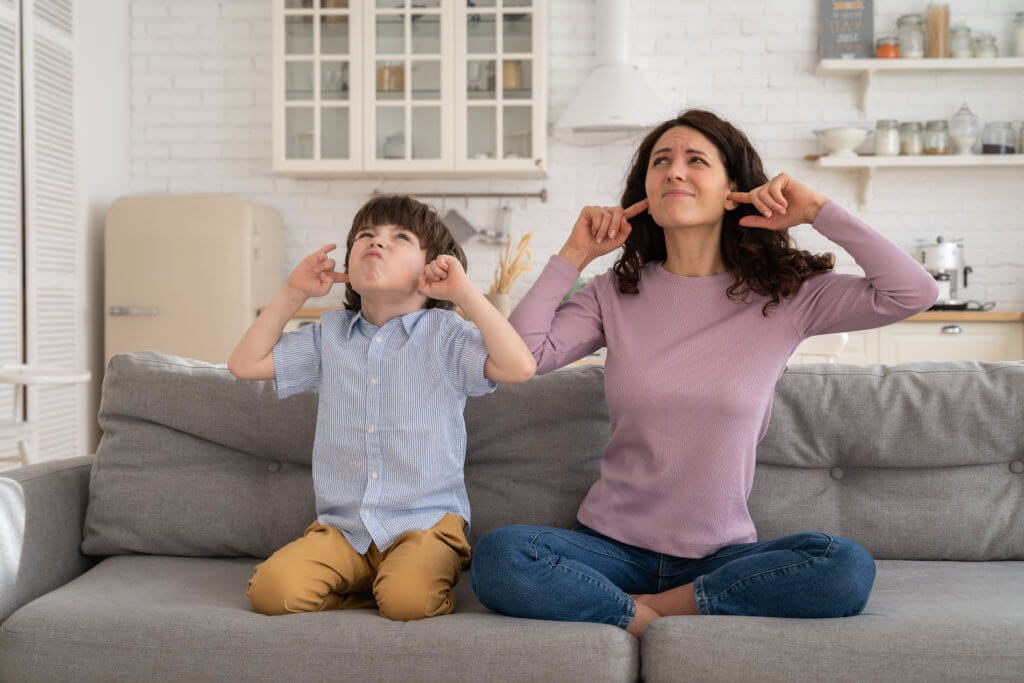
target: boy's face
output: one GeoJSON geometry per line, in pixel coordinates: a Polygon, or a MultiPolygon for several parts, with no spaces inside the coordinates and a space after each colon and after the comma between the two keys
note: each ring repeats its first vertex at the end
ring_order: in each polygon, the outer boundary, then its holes
{"type": "Polygon", "coordinates": [[[416,235],[411,231],[401,226],[388,224],[358,229],[351,249],[347,270],[352,288],[362,297],[381,295],[391,298],[418,294],[417,276],[423,273],[426,263],[426,249],[422,248],[416,235]]]}

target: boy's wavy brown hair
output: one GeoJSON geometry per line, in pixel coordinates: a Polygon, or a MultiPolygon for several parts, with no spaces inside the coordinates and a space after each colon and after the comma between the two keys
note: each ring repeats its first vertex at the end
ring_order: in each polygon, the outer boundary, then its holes
{"type": "MultiPolygon", "coordinates": [[[[430,263],[439,255],[448,254],[457,258],[468,273],[468,264],[465,254],[437,212],[430,206],[418,201],[407,195],[385,195],[373,198],[364,204],[355,215],[346,242],[347,248],[344,262],[346,269],[356,236],[364,228],[385,225],[399,225],[416,235],[422,248],[426,250],[426,263],[430,263]]],[[[352,288],[351,283],[346,283],[345,310],[361,311],[361,296],[352,288]]],[[[455,305],[451,301],[428,298],[425,309],[436,308],[454,311],[455,305]]]]}
{"type": "MultiPolygon", "coordinates": [[[[805,279],[833,269],[836,255],[829,253],[816,255],[793,247],[788,229],[779,231],[741,226],[738,221],[744,216],[758,214],[752,204],[739,204],[738,208],[724,212],[720,243],[723,261],[736,280],[726,289],[729,297],[741,295],[744,301],[748,290],[772,299],[763,306],[762,313],[767,318],[769,308],[797,291],[805,279]]],[[[768,182],[761,158],[745,134],[710,111],[690,109],[654,128],[642,141],[633,158],[620,203],[627,208],[646,197],[645,180],[654,146],[665,132],[677,126],[686,126],[698,131],[717,147],[729,179],[735,182],[737,191],[746,192],[768,182]]],[[[620,293],[637,295],[641,269],[647,262],[668,260],[664,230],[655,223],[647,211],[630,220],[632,230],[614,267],[620,293]]]]}

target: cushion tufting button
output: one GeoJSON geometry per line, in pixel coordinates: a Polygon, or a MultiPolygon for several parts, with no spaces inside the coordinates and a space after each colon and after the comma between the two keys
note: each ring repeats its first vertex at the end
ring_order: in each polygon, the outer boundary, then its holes
{"type": "Polygon", "coordinates": [[[267,464],[268,471],[274,473],[279,471],[281,467],[281,463],[279,461],[273,460],[267,464]]]}
{"type": "Polygon", "coordinates": [[[1011,472],[1019,474],[1019,473],[1024,472],[1024,462],[1019,460],[1015,460],[1010,462],[1009,469],[1010,467],[1011,472]]]}
{"type": "Polygon", "coordinates": [[[844,473],[841,467],[833,467],[830,471],[830,475],[833,479],[837,480],[842,479],[844,473]]]}

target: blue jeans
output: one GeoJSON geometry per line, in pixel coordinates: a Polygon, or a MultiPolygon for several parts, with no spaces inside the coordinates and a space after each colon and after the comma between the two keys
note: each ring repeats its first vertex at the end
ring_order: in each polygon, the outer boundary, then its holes
{"type": "Polygon", "coordinates": [[[875,562],[869,553],[853,540],[817,532],[797,533],[773,540],[726,546],[703,559],[679,558],[619,542],[577,522],[572,530],[532,525],[504,526],[484,536],[474,548],[471,566],[471,586],[483,605],[502,614],[531,618],[602,623],[626,628],[636,613],[636,604],[628,594],[657,593],[692,582],[699,614],[818,618],[859,615],[867,602],[875,575],[875,562]]]}

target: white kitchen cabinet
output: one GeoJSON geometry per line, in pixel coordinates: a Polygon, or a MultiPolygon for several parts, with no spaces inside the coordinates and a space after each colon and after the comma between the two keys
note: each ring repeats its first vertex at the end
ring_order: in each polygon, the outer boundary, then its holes
{"type": "MultiPolygon", "coordinates": [[[[1024,359],[1024,321],[991,322],[968,320],[939,322],[923,320],[910,322],[905,321],[878,328],[849,332],[847,345],[836,360],[840,363],[859,365],[883,364],[890,365],[905,362],[931,360],[966,360],[999,361],[1024,359]]],[[[798,362],[795,355],[790,364],[798,362]]]]}
{"type": "Polygon", "coordinates": [[[274,0],[273,35],[273,155],[275,172],[297,176],[346,175],[461,177],[498,176],[544,177],[546,147],[545,0],[274,0]]]}
{"type": "Polygon", "coordinates": [[[1024,324],[1017,322],[900,322],[879,329],[880,363],[890,365],[903,362],[921,360],[969,360],[992,361],[1021,360],[1024,356],[1024,324]]]}

